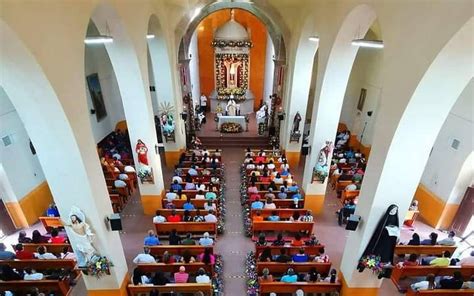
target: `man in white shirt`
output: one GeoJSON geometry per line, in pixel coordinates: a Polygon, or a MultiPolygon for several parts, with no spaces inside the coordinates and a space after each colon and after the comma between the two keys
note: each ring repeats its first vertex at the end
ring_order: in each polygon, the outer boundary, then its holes
{"type": "Polygon", "coordinates": [[[202,246],[212,246],[214,242],[212,238],[209,237],[209,233],[207,232],[206,231],[201,239],[200,237],[199,244],[202,246]]]}
{"type": "Polygon", "coordinates": [[[197,169],[196,171],[195,166],[192,166],[188,171],[189,175],[193,176],[197,176],[198,174],[197,169]]]}
{"type": "Polygon", "coordinates": [[[171,202],[177,198],[177,194],[175,193],[173,189],[169,189],[171,190],[167,193],[166,194],[165,196],[168,202],[171,202]]]}
{"type": "Polygon", "coordinates": [[[150,249],[147,247],[144,248],[144,253],[139,254],[133,259],[133,263],[137,264],[146,263],[154,263],[156,262],[154,257],[149,254],[150,253],[150,249]]]}
{"type": "Polygon", "coordinates": [[[203,268],[200,268],[198,271],[198,275],[196,277],[196,283],[210,283],[210,279],[203,268]]]}
{"type": "Polygon", "coordinates": [[[27,268],[23,271],[25,271],[24,280],[42,280],[44,276],[42,273],[39,273],[34,270],[30,269],[31,268],[27,268]]]}
{"type": "Polygon", "coordinates": [[[166,222],[166,218],[165,217],[161,215],[161,211],[157,209],[156,214],[153,218],[153,223],[162,223],[166,222]]]}
{"type": "Polygon", "coordinates": [[[447,238],[443,239],[444,240],[439,240],[438,243],[440,245],[453,246],[457,243],[454,241],[455,233],[454,231],[450,231],[447,238]]]}
{"type": "Polygon", "coordinates": [[[176,175],[174,176],[173,176],[172,180],[173,184],[176,179],[177,183],[183,183],[183,181],[181,177],[177,175],[176,175]]]}
{"type": "Polygon", "coordinates": [[[123,188],[127,187],[127,186],[126,182],[120,179],[120,175],[117,180],[114,181],[114,186],[117,188],[123,188]]]}
{"type": "Polygon", "coordinates": [[[132,173],[136,172],[134,168],[135,167],[129,166],[125,166],[124,168],[124,172],[127,173],[132,173]]]}
{"type": "Polygon", "coordinates": [[[217,222],[217,218],[214,214],[214,211],[213,210],[209,210],[209,212],[204,218],[205,222],[217,222]]]}
{"type": "Polygon", "coordinates": [[[200,100],[201,112],[204,113],[206,112],[207,104],[207,98],[203,93],[200,98],[200,100]]]}
{"type": "Polygon", "coordinates": [[[357,190],[357,185],[354,183],[352,183],[348,185],[345,187],[346,192],[347,191],[352,191],[357,190]]]}
{"type": "Polygon", "coordinates": [[[37,259],[47,259],[45,260],[54,259],[58,259],[56,256],[51,253],[47,252],[47,250],[45,246],[39,246],[37,250],[38,252],[34,254],[37,259]]]}

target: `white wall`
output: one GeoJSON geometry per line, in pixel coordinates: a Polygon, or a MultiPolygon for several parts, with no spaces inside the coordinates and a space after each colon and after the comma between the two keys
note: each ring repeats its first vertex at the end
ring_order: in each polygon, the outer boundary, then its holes
{"type": "Polygon", "coordinates": [[[383,57],[383,50],[368,48],[360,48],[358,52],[351,72],[344,99],[344,103],[342,108],[340,122],[344,123],[353,134],[357,135],[359,140],[364,127],[365,122],[367,122],[367,126],[363,136],[363,144],[367,146],[372,144],[373,129],[381,94],[382,89],[381,72],[380,74],[383,57]],[[364,106],[362,112],[357,109],[360,92],[363,87],[367,90],[364,106]],[[371,118],[367,114],[368,111],[373,111],[371,118]]]}
{"type": "Polygon", "coordinates": [[[199,104],[199,99],[201,95],[200,87],[199,62],[198,46],[197,29],[193,34],[191,40],[189,48],[189,54],[191,58],[189,66],[190,72],[190,79],[192,90],[192,96],[194,105],[199,104]]]}
{"type": "Polygon", "coordinates": [[[159,106],[155,82],[156,81],[154,75],[150,53],[149,49],[147,50],[148,70],[148,78],[149,86],[153,86],[155,87],[155,91],[150,91],[150,93],[152,104],[153,111],[154,115],[158,115],[159,113],[159,106]]]}
{"type": "Polygon", "coordinates": [[[2,179],[7,178],[7,180],[0,180],[1,185],[10,183],[13,194],[8,187],[4,185],[0,186],[0,191],[1,197],[11,201],[15,199],[19,200],[43,182],[46,180],[40,164],[36,155],[32,155],[29,144],[29,137],[18,114],[4,90],[0,86],[0,139],[8,135],[12,140],[12,144],[5,147],[2,141],[0,141],[0,165],[2,165],[5,172],[1,177],[2,179]]]}
{"type": "Polygon", "coordinates": [[[273,60],[275,53],[274,46],[271,38],[268,32],[267,33],[267,38],[266,49],[265,58],[266,56],[265,65],[264,90],[263,97],[263,101],[267,103],[268,106],[270,106],[270,101],[269,97],[273,92],[273,87],[274,73],[275,65],[273,60]]]}
{"type": "Polygon", "coordinates": [[[473,114],[474,102],[474,84],[471,80],[458,99],[448,116],[437,138],[421,179],[421,183],[443,200],[452,203],[460,203],[466,189],[472,182],[472,174],[474,169],[471,165],[463,168],[468,157],[474,149],[474,126],[473,122],[474,118],[473,114]],[[460,144],[457,150],[451,147],[451,145],[454,139],[460,140],[460,144]],[[463,171],[463,175],[457,184],[458,176],[461,171],[463,171]]]}
{"type": "MultiPolygon", "coordinates": [[[[89,114],[90,120],[95,142],[98,143],[106,136],[115,129],[116,123],[125,119],[121,95],[114,72],[113,68],[106,50],[103,45],[87,45],[85,51],[85,73],[86,77],[91,74],[98,73],[100,83],[107,112],[107,116],[98,122],[95,114],[89,114]]],[[[93,105],[86,81],[86,90],[87,102],[89,109],[93,109],[93,105]]]]}

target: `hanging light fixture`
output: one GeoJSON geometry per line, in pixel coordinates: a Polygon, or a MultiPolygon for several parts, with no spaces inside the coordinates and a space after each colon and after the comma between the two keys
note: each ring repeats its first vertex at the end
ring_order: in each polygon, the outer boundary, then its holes
{"type": "Polygon", "coordinates": [[[109,27],[107,21],[106,24],[106,33],[105,35],[101,34],[93,36],[86,36],[85,40],[84,38],[84,43],[87,44],[101,44],[112,43],[113,41],[113,37],[111,36],[109,27]]]}
{"type": "Polygon", "coordinates": [[[307,39],[310,41],[315,42],[319,42],[320,39],[319,36],[311,36],[307,39]]]}
{"type": "Polygon", "coordinates": [[[147,39],[151,39],[155,38],[155,35],[153,34],[147,34],[146,37],[147,39]]]}
{"type": "Polygon", "coordinates": [[[359,39],[356,39],[352,40],[352,45],[361,47],[372,48],[384,48],[384,44],[382,40],[373,40],[359,39]]]}

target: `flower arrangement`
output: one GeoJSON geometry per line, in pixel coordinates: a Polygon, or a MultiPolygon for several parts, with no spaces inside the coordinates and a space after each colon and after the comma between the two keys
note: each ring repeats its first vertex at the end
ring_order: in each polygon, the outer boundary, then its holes
{"type": "Polygon", "coordinates": [[[251,251],[247,255],[246,260],[246,264],[247,286],[247,295],[250,296],[254,296],[259,295],[259,291],[258,274],[256,268],[256,264],[255,253],[251,251]]]}
{"type": "Polygon", "coordinates": [[[113,263],[110,261],[104,256],[93,256],[86,264],[85,269],[84,267],[83,272],[87,275],[94,276],[98,278],[105,275],[110,275],[110,267],[113,267],[113,263]]]}
{"type": "Polygon", "coordinates": [[[150,166],[142,166],[138,168],[137,175],[139,179],[140,179],[142,183],[151,181],[150,180],[150,179],[153,180],[153,174],[150,166]]]}
{"type": "Polygon", "coordinates": [[[381,262],[381,258],[380,256],[372,255],[366,255],[361,258],[359,262],[359,267],[357,268],[362,269],[362,270],[366,268],[372,270],[374,274],[375,273],[380,274],[383,270],[383,266],[384,266],[381,262]]]}
{"type": "Polygon", "coordinates": [[[222,124],[220,130],[224,133],[239,133],[243,131],[242,127],[240,124],[232,122],[227,122],[222,124]]]}
{"type": "Polygon", "coordinates": [[[252,42],[250,41],[244,41],[238,40],[240,41],[226,40],[213,40],[211,44],[214,47],[222,48],[225,47],[248,47],[248,48],[252,47],[252,42]]]}
{"type": "Polygon", "coordinates": [[[215,274],[212,280],[213,295],[215,296],[219,296],[223,294],[224,285],[223,276],[223,263],[222,256],[220,255],[216,255],[214,268],[215,272],[215,274]]]}
{"type": "Polygon", "coordinates": [[[223,163],[221,167],[220,184],[220,192],[219,190],[220,196],[219,209],[218,209],[220,214],[218,218],[217,226],[217,230],[218,234],[223,234],[225,230],[225,218],[226,214],[225,199],[225,182],[224,175],[225,177],[224,170],[224,166],[223,163]]]}

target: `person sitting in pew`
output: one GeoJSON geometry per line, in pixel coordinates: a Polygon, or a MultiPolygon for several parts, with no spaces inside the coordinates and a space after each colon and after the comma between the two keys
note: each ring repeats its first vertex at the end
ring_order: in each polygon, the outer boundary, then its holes
{"type": "Polygon", "coordinates": [[[452,277],[446,277],[440,280],[439,283],[440,289],[461,289],[461,288],[463,285],[463,279],[462,275],[460,271],[455,271],[452,277]]]}
{"type": "Polygon", "coordinates": [[[0,268],[0,280],[5,281],[14,281],[21,280],[23,279],[22,275],[14,270],[11,266],[7,265],[2,265],[0,268]]]}
{"type": "Polygon", "coordinates": [[[37,244],[48,243],[50,237],[41,235],[41,234],[38,230],[34,230],[32,234],[32,243],[37,244]]]}
{"type": "Polygon", "coordinates": [[[255,201],[251,203],[251,209],[256,209],[261,210],[265,207],[264,206],[263,202],[261,202],[259,197],[257,197],[255,201]]]}
{"type": "Polygon", "coordinates": [[[123,170],[124,170],[124,173],[134,173],[136,172],[134,167],[129,165],[126,165],[123,170]]]}
{"type": "Polygon", "coordinates": [[[291,268],[289,268],[284,276],[283,275],[280,281],[282,282],[289,283],[293,283],[297,282],[298,278],[297,274],[295,274],[294,270],[291,268]]]}
{"type": "Polygon", "coordinates": [[[246,155],[244,160],[244,164],[247,164],[251,161],[253,161],[253,159],[250,155],[246,155]]]}
{"type": "Polygon", "coordinates": [[[256,167],[254,163],[254,161],[251,161],[247,163],[246,168],[248,170],[254,170],[256,167]]]}
{"type": "Polygon", "coordinates": [[[154,285],[165,285],[169,283],[170,283],[170,281],[165,275],[162,271],[157,271],[152,279],[151,278],[151,283],[154,285]]]}
{"type": "Polygon", "coordinates": [[[280,218],[277,211],[272,211],[271,215],[269,216],[268,216],[267,220],[270,221],[274,221],[272,222],[279,221],[280,221],[280,218]]]}
{"type": "Polygon", "coordinates": [[[178,175],[180,174],[175,173],[173,177],[172,176],[172,180],[173,184],[176,180],[177,182],[178,183],[183,183],[183,182],[182,178],[178,175]]]}
{"type": "Polygon", "coordinates": [[[303,241],[301,236],[298,232],[297,234],[296,232],[294,240],[291,241],[291,246],[302,246],[304,245],[304,241],[303,241]]]}
{"type": "Polygon", "coordinates": [[[63,248],[59,258],[62,259],[68,259],[75,260],[77,259],[74,253],[69,251],[69,246],[67,246],[63,247],[63,248]]]}
{"type": "Polygon", "coordinates": [[[54,254],[47,252],[47,250],[45,246],[39,246],[37,249],[37,253],[35,253],[35,257],[38,259],[43,259],[47,260],[54,259],[58,259],[54,254]]]}
{"type": "Polygon", "coordinates": [[[196,166],[194,165],[193,164],[189,170],[188,169],[188,174],[193,177],[193,176],[197,176],[198,174],[197,169],[196,171],[196,166]]]}
{"type": "Polygon", "coordinates": [[[451,253],[448,251],[444,251],[441,257],[436,258],[429,261],[427,260],[431,259],[431,257],[423,258],[425,259],[421,261],[424,262],[426,265],[426,262],[429,262],[429,265],[432,266],[445,267],[450,265],[450,261],[451,253]]]}
{"type": "Polygon", "coordinates": [[[205,196],[202,190],[199,190],[197,194],[195,195],[195,199],[200,200],[206,199],[205,198],[205,196]]]}
{"type": "Polygon", "coordinates": [[[194,210],[195,208],[195,207],[191,201],[191,198],[189,197],[187,197],[187,199],[185,203],[183,205],[183,209],[186,210],[194,210]]]}
{"type": "Polygon", "coordinates": [[[158,238],[153,230],[149,230],[146,237],[144,239],[144,245],[147,246],[155,246],[160,244],[160,242],[158,238]]]}
{"type": "Polygon", "coordinates": [[[15,253],[6,250],[6,247],[4,243],[0,243],[0,260],[11,260],[15,258],[15,253]]]}
{"type": "Polygon", "coordinates": [[[345,190],[348,191],[353,191],[358,190],[358,184],[355,182],[354,182],[350,184],[345,187],[345,190]]]}
{"type": "Polygon", "coordinates": [[[474,289],[474,275],[472,275],[470,279],[467,281],[463,283],[462,288],[463,289],[474,289]]]}
{"type": "Polygon", "coordinates": [[[68,240],[65,237],[61,236],[59,236],[59,233],[57,229],[55,228],[54,227],[51,231],[51,238],[49,239],[49,243],[56,244],[62,244],[66,242],[68,240]]]}
{"type": "Polygon", "coordinates": [[[174,277],[175,283],[187,283],[189,278],[189,274],[185,272],[187,271],[186,270],[184,266],[180,266],[178,272],[174,273],[174,277]]]}
{"type": "Polygon", "coordinates": [[[416,233],[415,232],[412,236],[411,240],[406,244],[408,245],[420,245],[420,236],[416,233]]]}
{"type": "Polygon", "coordinates": [[[277,196],[279,200],[280,199],[287,199],[288,196],[286,192],[285,193],[285,189],[286,188],[282,187],[281,186],[280,191],[277,196]]]}
{"type": "Polygon", "coordinates": [[[272,256],[270,247],[266,247],[266,249],[265,247],[259,256],[258,255],[258,260],[264,262],[269,262],[273,261],[273,256],[272,256]]]}
{"type": "Polygon", "coordinates": [[[151,255],[150,254],[150,250],[148,247],[144,247],[144,252],[139,254],[133,259],[133,263],[137,264],[148,263],[156,263],[156,262],[155,258],[151,255]]]}
{"type": "Polygon", "coordinates": [[[212,249],[210,248],[206,248],[203,253],[199,254],[197,257],[198,260],[203,263],[207,265],[214,265],[215,263],[215,257],[212,253],[212,249]]]}
{"type": "Polygon", "coordinates": [[[305,279],[306,282],[312,282],[310,283],[320,282],[321,280],[321,276],[320,274],[315,267],[311,267],[310,271],[306,274],[305,279]]]}
{"type": "Polygon", "coordinates": [[[439,245],[452,246],[456,245],[456,243],[454,239],[455,235],[455,233],[454,231],[450,231],[447,238],[444,239],[439,241],[438,242],[439,245]]]}
{"type": "Polygon", "coordinates": [[[196,186],[193,181],[191,176],[189,174],[189,179],[187,178],[184,190],[195,190],[196,186]]]}
{"type": "Polygon", "coordinates": [[[421,245],[436,245],[437,243],[438,234],[434,232],[433,232],[429,235],[429,239],[425,239],[420,242],[421,245]]]}
{"type": "Polygon", "coordinates": [[[208,246],[212,246],[214,243],[213,239],[211,238],[208,232],[205,232],[203,235],[203,237],[199,239],[199,245],[207,247],[208,246]]]}
{"type": "Polygon", "coordinates": [[[171,186],[171,188],[175,191],[177,191],[181,189],[181,190],[183,189],[181,184],[178,183],[178,180],[174,180],[171,186]]]}
{"type": "Polygon", "coordinates": [[[418,259],[418,255],[416,254],[410,254],[409,258],[402,263],[402,266],[418,266],[419,264],[418,259]]]}
{"type": "Polygon", "coordinates": [[[165,217],[161,215],[161,211],[159,210],[158,209],[155,213],[155,216],[153,218],[153,223],[163,223],[167,221],[165,217]]]}
{"type": "Polygon", "coordinates": [[[32,239],[28,237],[27,236],[26,232],[22,230],[22,231],[19,232],[18,239],[18,243],[31,243],[32,241],[32,239]]]}
{"type": "Polygon", "coordinates": [[[274,191],[278,190],[276,184],[275,185],[274,181],[270,181],[269,185],[267,187],[268,192],[271,188],[272,191],[274,191]]]}
{"type": "Polygon", "coordinates": [[[166,264],[168,264],[175,263],[176,261],[175,256],[173,256],[168,252],[170,251],[165,251],[162,256],[161,261],[166,264]]]}
{"type": "Polygon", "coordinates": [[[289,221],[296,222],[294,221],[299,221],[300,216],[300,212],[296,210],[295,210],[292,215],[291,217],[290,215],[289,221]]]}
{"type": "Polygon", "coordinates": [[[185,222],[193,222],[193,217],[191,215],[189,210],[185,210],[183,214],[183,216],[182,221],[185,222]]]}
{"type": "Polygon", "coordinates": [[[260,222],[264,221],[264,217],[261,215],[261,211],[256,211],[256,212],[253,216],[253,222],[260,222]]]}
{"type": "Polygon", "coordinates": [[[325,255],[325,250],[322,246],[319,250],[319,255],[315,257],[313,261],[315,262],[322,263],[328,263],[330,262],[329,257],[326,253],[325,255]]]}
{"type": "Polygon", "coordinates": [[[200,191],[198,190],[204,191],[206,190],[206,186],[204,184],[203,185],[201,181],[198,181],[196,185],[195,191],[196,190],[200,191]]]}
{"type": "Polygon", "coordinates": [[[305,222],[313,222],[313,218],[311,210],[307,210],[304,215],[299,217],[298,220],[298,221],[305,222]]]}
{"type": "Polygon", "coordinates": [[[116,178],[116,179],[113,184],[114,187],[117,188],[125,188],[127,187],[127,183],[120,178],[120,176],[119,174],[116,178]]]}
{"type": "Polygon", "coordinates": [[[269,176],[267,172],[264,172],[262,176],[260,176],[260,182],[265,183],[267,183],[271,181],[271,177],[269,176]]]}
{"type": "Polygon", "coordinates": [[[193,218],[193,222],[204,222],[204,216],[202,216],[200,210],[198,209],[197,208],[195,216],[193,218]]]}
{"type": "Polygon", "coordinates": [[[281,171],[288,170],[289,168],[289,163],[288,165],[287,160],[283,160],[282,164],[280,165],[280,169],[281,171]]]}
{"type": "Polygon", "coordinates": [[[210,283],[211,281],[209,276],[208,276],[203,268],[200,268],[197,273],[196,279],[196,283],[210,283]]]}
{"type": "Polygon", "coordinates": [[[167,219],[168,222],[181,222],[181,216],[177,214],[176,210],[173,209],[171,213],[172,214],[168,216],[167,219]]]}
{"type": "Polygon", "coordinates": [[[133,272],[133,274],[131,278],[131,282],[135,285],[146,285],[151,283],[151,280],[137,267],[136,267],[133,272]]]}
{"type": "Polygon", "coordinates": [[[249,195],[254,194],[258,194],[258,189],[255,183],[256,182],[252,182],[250,186],[248,187],[247,192],[249,195]]]}
{"type": "Polygon", "coordinates": [[[204,218],[205,222],[217,222],[217,218],[214,214],[214,210],[210,209],[208,212],[208,213],[204,218]]]}
{"type": "MultiPolygon", "coordinates": [[[[15,258],[21,260],[30,259],[34,259],[35,257],[33,253],[28,251],[24,250],[23,244],[20,243],[15,246],[15,258]]],[[[0,259],[3,260],[9,260],[11,259],[0,259]]],[[[1,258],[1,255],[0,257],[1,258]]]]}
{"type": "Polygon", "coordinates": [[[179,262],[188,264],[196,262],[196,258],[193,256],[189,250],[190,249],[186,249],[182,254],[181,259],[180,257],[179,262]]]}
{"type": "Polygon", "coordinates": [[[425,280],[423,281],[418,282],[411,285],[411,289],[415,291],[426,290],[432,290],[437,288],[437,285],[435,281],[435,275],[430,273],[430,274],[427,275],[425,280]]]}
{"type": "Polygon", "coordinates": [[[292,259],[291,257],[286,254],[286,250],[285,248],[281,248],[280,251],[280,255],[277,256],[275,260],[277,262],[283,263],[287,263],[291,261],[292,259]]]}
{"type": "MultiPolygon", "coordinates": [[[[276,209],[276,205],[273,201],[273,198],[269,196],[266,197],[266,202],[264,206],[264,209],[276,209]]],[[[272,194],[270,190],[270,192],[274,197],[273,192],[272,194]]]]}
{"type": "Polygon", "coordinates": [[[285,241],[283,238],[283,234],[281,233],[282,232],[278,233],[276,240],[273,241],[272,246],[284,246],[286,242],[285,241]]]}
{"type": "Polygon", "coordinates": [[[299,189],[296,189],[296,191],[289,191],[292,192],[296,192],[290,197],[294,200],[301,200],[302,198],[302,196],[299,189]]]}
{"type": "Polygon", "coordinates": [[[23,280],[41,280],[44,278],[44,274],[36,271],[35,269],[29,268],[29,267],[24,269],[24,273],[23,280]]]}
{"type": "Polygon", "coordinates": [[[470,256],[465,257],[460,260],[459,265],[462,267],[473,267],[474,265],[474,249],[472,252],[471,250],[470,256]]]}
{"type": "Polygon", "coordinates": [[[194,239],[192,239],[192,235],[191,233],[187,233],[186,236],[187,237],[183,240],[182,240],[181,244],[184,245],[196,245],[196,243],[194,239]]]}
{"type": "Polygon", "coordinates": [[[319,244],[319,240],[317,240],[316,236],[313,234],[312,234],[309,240],[308,239],[305,243],[306,246],[314,246],[319,244]]]}
{"type": "Polygon", "coordinates": [[[208,191],[205,195],[205,199],[208,200],[213,200],[217,199],[217,194],[213,191],[208,191]]]}
{"type": "Polygon", "coordinates": [[[216,209],[216,205],[212,200],[208,200],[204,205],[204,210],[207,211],[211,210],[215,211],[216,209]]]}
{"type": "Polygon", "coordinates": [[[293,262],[307,262],[309,261],[309,257],[306,253],[305,255],[305,250],[304,248],[300,248],[297,254],[294,254],[292,257],[293,262]]]}
{"type": "Polygon", "coordinates": [[[331,269],[329,275],[325,278],[321,281],[332,283],[335,283],[337,278],[337,273],[336,269],[331,269]]]}
{"type": "Polygon", "coordinates": [[[51,217],[60,217],[59,212],[55,204],[56,203],[51,203],[53,204],[50,204],[46,212],[46,216],[51,217]]]}
{"type": "Polygon", "coordinates": [[[172,200],[178,199],[178,197],[173,188],[170,188],[169,192],[167,192],[165,196],[167,201],[170,202],[174,201],[172,200]]]}
{"type": "Polygon", "coordinates": [[[172,229],[172,231],[170,232],[168,240],[170,245],[179,245],[181,242],[181,238],[177,233],[176,229],[172,229]]]}
{"type": "Polygon", "coordinates": [[[262,282],[273,282],[273,277],[270,273],[269,269],[268,268],[264,268],[262,271],[262,276],[259,277],[259,281],[262,282]]]}

